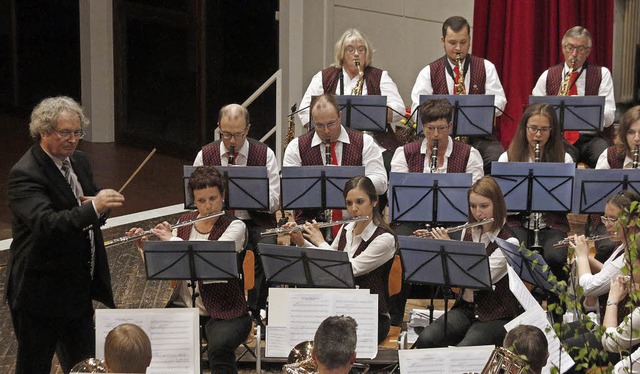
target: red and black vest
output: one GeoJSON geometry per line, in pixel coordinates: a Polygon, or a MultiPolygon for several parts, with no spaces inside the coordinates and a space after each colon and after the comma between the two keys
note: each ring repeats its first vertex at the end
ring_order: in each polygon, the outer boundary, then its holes
{"type": "MultiPolygon", "coordinates": [[[[494,290],[484,290],[476,291],[474,295],[474,307],[478,320],[483,322],[501,319],[511,319],[517,316],[519,313],[520,304],[509,288],[509,283],[508,274],[494,284],[494,290]]],[[[503,227],[500,231],[497,236],[502,239],[507,239],[514,236],[507,227],[503,227]]],[[[491,242],[486,248],[487,255],[490,256],[498,247],[495,242],[491,242]]],[[[472,241],[471,231],[467,230],[463,241],[472,241]]]]}
{"type": "MultiPolygon", "coordinates": [[[[583,66],[583,70],[586,69],[585,92],[585,96],[597,96],[599,93],[599,89],[602,78],[602,71],[600,66],[589,64],[585,62],[583,66]]],[[[546,95],[557,95],[560,85],[564,78],[562,71],[564,67],[564,63],[560,63],[548,69],[546,85],[546,95]]]]}
{"type": "MultiPolygon", "coordinates": [[[[389,295],[388,291],[389,283],[389,274],[393,261],[393,257],[381,266],[368,273],[355,278],[355,283],[362,289],[370,289],[370,294],[378,294],[378,302],[379,314],[389,314],[389,295]]],[[[352,258],[355,258],[367,249],[368,245],[378,236],[385,233],[390,232],[382,227],[377,227],[368,241],[362,241],[355,252],[352,258]]],[[[344,251],[346,244],[346,228],[343,226],[338,246],[338,251],[344,251]]]]}
{"type": "MultiPolygon", "coordinates": [[[[247,304],[244,295],[243,281],[240,279],[232,279],[224,283],[214,283],[204,284],[199,280],[200,296],[207,312],[212,318],[228,320],[246,315],[248,312],[247,304]]],[[[208,238],[210,240],[218,240],[231,223],[233,219],[226,215],[218,217],[218,218],[208,238]]],[[[178,236],[184,240],[189,240],[192,225],[178,227],[178,236]]],[[[191,212],[184,215],[180,218],[179,222],[196,219],[198,212],[191,212]]]]}
{"type": "MultiPolygon", "coordinates": [[[[251,138],[247,138],[249,149],[247,161],[247,166],[266,166],[267,158],[267,145],[251,138]]],[[[217,140],[202,147],[203,164],[209,166],[221,166],[220,147],[221,140],[217,140]]],[[[276,227],[276,219],[275,215],[267,212],[253,211],[247,211],[251,218],[259,227],[270,228],[276,227]]]]}
{"type": "MultiPolygon", "coordinates": [[[[455,140],[453,142],[453,149],[451,154],[447,161],[447,173],[465,173],[470,155],[471,146],[455,140]]],[[[426,155],[421,152],[421,146],[423,139],[404,145],[404,154],[408,166],[409,172],[421,173],[424,172],[424,164],[426,155]]]]}
{"type": "Polygon", "coordinates": [[[607,160],[611,169],[622,169],[624,165],[625,155],[619,156],[615,146],[611,146],[607,148],[607,160]]]}
{"type": "MultiPolygon", "coordinates": [[[[471,74],[469,87],[467,89],[467,94],[478,94],[483,95],[485,94],[486,74],[484,63],[484,59],[469,54],[470,60],[470,64],[469,73],[471,74]]],[[[446,95],[450,94],[446,79],[447,71],[446,67],[447,61],[447,56],[443,56],[429,64],[430,68],[430,74],[432,89],[434,95],[439,94],[446,95]]]]}

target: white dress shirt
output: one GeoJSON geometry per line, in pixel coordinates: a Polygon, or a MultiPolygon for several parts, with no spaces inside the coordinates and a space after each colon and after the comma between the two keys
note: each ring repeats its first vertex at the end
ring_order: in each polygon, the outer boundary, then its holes
{"type": "MultiPolygon", "coordinates": [[[[246,232],[246,225],[240,220],[233,220],[217,241],[231,241],[235,242],[235,246],[236,252],[241,252],[244,247],[246,232]]],[[[173,300],[176,305],[189,308],[192,306],[192,289],[187,285],[191,281],[183,280],[179,280],[176,285],[177,299],[173,300]]],[[[189,236],[189,241],[207,241],[209,237],[210,233],[201,233],[196,230],[195,225],[193,225],[189,236]]],[[[200,316],[208,316],[208,315],[200,297],[196,297],[196,306],[199,310],[200,316]]],[[[177,229],[172,232],[174,236],[169,240],[173,241],[181,241],[182,239],[177,236],[177,229]]],[[[195,292],[199,294],[199,287],[197,282],[195,292]]],[[[223,282],[225,281],[206,281],[203,283],[223,282]]]]}
{"type": "MultiPolygon", "coordinates": [[[[605,96],[604,115],[604,127],[610,126],[614,120],[616,107],[614,93],[613,83],[610,71],[605,67],[601,67],[601,73],[602,77],[599,88],[598,96],[605,96]]],[[[539,78],[532,92],[532,96],[547,96],[546,89],[548,70],[545,70],[539,78]]],[[[578,96],[585,96],[585,91],[586,73],[580,74],[575,83],[578,96]]],[[[562,78],[569,69],[569,68],[565,62],[562,73],[562,78]]],[[[581,72],[582,67],[576,71],[581,72]]],[[[555,96],[557,93],[553,93],[555,96]]]]}
{"type": "MultiPolygon", "coordinates": [[[[495,111],[497,116],[501,115],[506,105],[507,101],[505,94],[494,64],[484,58],[484,66],[486,74],[485,91],[485,95],[494,95],[494,105],[499,109],[495,111]]],[[[411,93],[412,105],[413,112],[420,103],[419,100],[421,95],[433,95],[433,89],[430,72],[430,65],[427,66],[421,70],[417,77],[411,93]]],[[[454,79],[445,71],[444,73],[446,77],[448,92],[450,95],[454,94],[454,79]]],[[[470,81],[471,77],[471,66],[469,72],[465,73],[465,84],[466,92],[469,92],[470,81]]],[[[456,67],[447,58],[446,60],[452,68],[456,67]]]]}
{"type": "MultiPolygon", "coordinates": [[[[387,97],[387,106],[394,111],[392,122],[398,121],[403,118],[405,110],[405,106],[396,85],[389,75],[387,71],[383,71],[380,82],[380,87],[381,95],[387,97]]],[[[312,96],[317,96],[325,93],[322,82],[322,70],[314,75],[300,103],[301,110],[298,114],[299,119],[303,125],[310,122],[310,112],[309,108],[312,96]]],[[[356,85],[358,81],[358,74],[352,79],[343,67],[344,94],[349,96],[356,85]]],[[[367,85],[365,79],[362,90],[362,95],[367,95],[367,85]]],[[[334,94],[340,95],[340,83],[338,81],[334,94]]]]}
{"type": "MultiPolygon", "coordinates": [[[[269,211],[274,214],[279,208],[280,187],[279,168],[274,152],[267,146],[267,157],[266,161],[267,173],[269,180],[269,211]]],[[[234,161],[235,166],[246,166],[247,164],[249,149],[249,142],[245,141],[243,146],[237,151],[239,153],[234,161]]],[[[226,149],[224,142],[220,142],[220,159],[222,166],[228,166],[229,150],[226,149]]],[[[235,210],[234,215],[238,218],[243,220],[250,219],[249,213],[245,210],[235,210]]],[[[204,166],[202,150],[200,150],[194,161],[193,166],[204,166]]]]}
{"type": "MultiPolygon", "coordinates": [[[[472,183],[474,183],[484,175],[483,162],[482,158],[478,150],[472,147],[471,148],[470,153],[466,168],[466,172],[472,174],[472,183]]],[[[397,148],[391,161],[391,172],[397,172],[408,173],[409,170],[404,151],[404,146],[397,148]]],[[[447,173],[448,159],[450,158],[453,151],[453,141],[451,137],[448,138],[447,148],[445,152],[443,165],[436,169],[436,173],[447,173]]],[[[422,142],[420,149],[420,154],[425,154],[425,158],[423,170],[424,173],[431,173],[430,162],[430,157],[427,157],[427,141],[425,137],[422,142]]]]}
{"type": "MultiPolygon", "coordinates": [[[[627,351],[640,343],[640,308],[635,308],[631,313],[630,318],[625,318],[617,327],[608,327],[602,337],[602,344],[604,349],[609,352],[618,352],[622,353],[627,351]]],[[[629,357],[626,354],[615,366],[612,373],[640,373],[640,349],[636,349],[629,357]]]]}
{"type": "MultiPolygon", "coordinates": [[[[387,174],[385,169],[381,152],[370,135],[363,134],[362,166],[365,166],[365,175],[370,178],[376,189],[376,193],[379,195],[383,194],[387,189],[387,174]]],[[[283,156],[283,167],[296,166],[302,166],[302,160],[299,151],[298,138],[294,138],[288,145],[283,156]]],[[[350,144],[349,136],[345,128],[341,125],[341,132],[335,147],[336,156],[338,160],[339,167],[342,161],[342,143],[350,144]]],[[[311,147],[319,146],[321,155],[325,155],[325,145],[317,134],[313,136],[311,147]]],[[[322,157],[324,163],[325,159],[322,157]]]]}
{"type": "MultiPolygon", "coordinates": [[[[386,232],[376,237],[367,247],[364,251],[360,253],[357,257],[353,258],[355,252],[363,241],[368,241],[378,227],[371,221],[365,228],[360,235],[354,235],[353,232],[357,222],[352,222],[346,225],[346,244],[344,250],[348,253],[355,278],[356,277],[367,274],[381,266],[394,257],[395,251],[395,240],[392,234],[386,232]]],[[[327,242],[320,243],[322,244],[316,248],[337,250],[342,232],[342,225],[338,234],[330,246],[327,242]]],[[[311,243],[305,240],[305,247],[314,247],[311,243]]]]}
{"type": "MultiPolygon", "coordinates": [[[[506,151],[502,153],[498,160],[498,162],[510,162],[508,156],[508,152],[506,151]]],[[[574,163],[573,159],[572,158],[569,154],[565,152],[565,158],[564,162],[567,163],[574,163]]],[[[530,158],[529,159],[527,162],[534,162],[534,160],[530,158]]]]}
{"type": "Polygon", "coordinates": [[[603,295],[609,292],[611,280],[615,277],[622,274],[622,268],[624,265],[624,254],[621,254],[619,257],[615,258],[620,252],[624,252],[625,248],[625,244],[622,244],[616,248],[609,258],[605,261],[601,270],[595,274],[583,274],[579,279],[579,285],[583,287],[584,297],[594,297],[603,295]]]}
{"type": "Polygon", "coordinates": [[[612,373],[617,374],[636,374],[640,373],[640,348],[634,351],[629,357],[625,357],[618,362],[613,369],[612,373]]]}
{"type": "MultiPolygon", "coordinates": [[[[598,169],[611,169],[611,167],[608,160],[608,148],[603,151],[599,157],[595,168],[598,169]]],[[[630,157],[626,156],[625,157],[623,164],[623,169],[631,169],[633,164],[633,160],[630,157]]]]}

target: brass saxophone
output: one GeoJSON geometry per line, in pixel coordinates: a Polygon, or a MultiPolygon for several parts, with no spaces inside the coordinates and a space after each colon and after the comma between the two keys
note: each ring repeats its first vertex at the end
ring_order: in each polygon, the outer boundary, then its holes
{"type": "Polygon", "coordinates": [[[433,142],[433,146],[431,152],[431,156],[430,171],[431,173],[435,173],[437,169],[438,163],[438,142],[439,142],[436,138],[433,142]]]}
{"type": "Polygon", "coordinates": [[[293,113],[295,113],[296,112],[297,104],[294,104],[291,108],[291,115],[289,115],[287,132],[284,138],[283,143],[285,150],[288,145],[295,137],[295,122],[293,118],[293,113]]]}
{"type": "Polygon", "coordinates": [[[633,151],[632,156],[633,161],[632,162],[632,168],[634,169],[638,169],[639,153],[639,147],[640,146],[636,145],[633,151]]]}
{"type": "Polygon", "coordinates": [[[462,95],[466,94],[466,90],[464,82],[464,70],[460,53],[456,53],[456,63],[458,67],[460,73],[459,74],[458,80],[454,83],[454,87],[456,94],[461,95],[462,95]]]}
{"type": "Polygon", "coordinates": [[[571,58],[569,62],[569,69],[565,75],[563,80],[560,86],[557,96],[569,96],[571,76],[573,72],[576,58],[571,58]]]}
{"type": "Polygon", "coordinates": [[[355,64],[358,69],[358,80],[355,87],[352,90],[351,95],[355,95],[359,96],[362,95],[362,92],[364,80],[364,72],[359,60],[355,60],[354,62],[355,64]]]}

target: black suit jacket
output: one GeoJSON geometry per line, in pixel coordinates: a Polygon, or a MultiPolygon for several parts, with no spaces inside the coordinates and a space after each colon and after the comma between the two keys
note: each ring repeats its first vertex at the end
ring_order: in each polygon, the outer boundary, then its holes
{"type": "MultiPolygon", "coordinates": [[[[12,222],[13,238],[7,270],[7,298],[12,309],[33,314],[73,318],[85,311],[84,307],[94,299],[114,309],[109,269],[98,217],[91,203],[78,205],[71,188],[51,158],[36,144],[27,151],[11,170],[8,182],[8,199],[13,218],[12,222]],[[95,239],[95,265],[94,280],[90,277],[89,265],[91,250],[88,234],[84,229],[91,225],[95,239]]],[[[69,159],[86,196],[94,196],[99,190],[94,182],[90,164],[82,152],[76,151],[69,159]]]]}

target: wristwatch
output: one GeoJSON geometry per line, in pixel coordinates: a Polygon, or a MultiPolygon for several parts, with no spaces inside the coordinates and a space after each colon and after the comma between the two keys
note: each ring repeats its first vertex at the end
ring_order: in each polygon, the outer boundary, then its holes
{"type": "Polygon", "coordinates": [[[606,304],[607,306],[616,305],[619,303],[611,300],[607,300],[606,304]]]}

